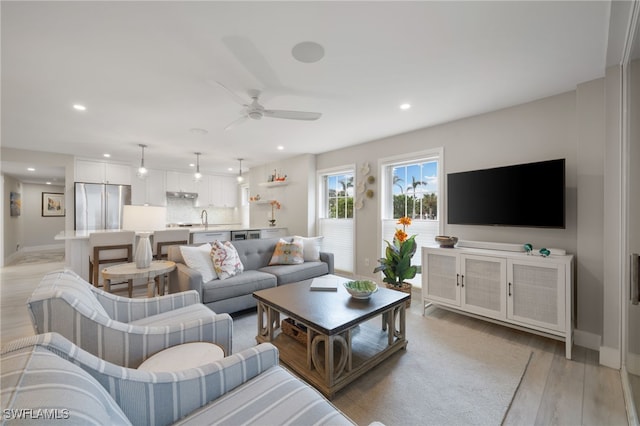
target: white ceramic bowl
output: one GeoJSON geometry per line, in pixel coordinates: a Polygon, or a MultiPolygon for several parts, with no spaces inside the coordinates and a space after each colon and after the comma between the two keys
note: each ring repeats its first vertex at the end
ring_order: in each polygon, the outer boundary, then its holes
{"type": "Polygon", "coordinates": [[[344,283],[344,287],[350,294],[353,298],[360,299],[367,299],[373,294],[379,290],[375,282],[367,280],[363,281],[349,281],[344,283]]]}

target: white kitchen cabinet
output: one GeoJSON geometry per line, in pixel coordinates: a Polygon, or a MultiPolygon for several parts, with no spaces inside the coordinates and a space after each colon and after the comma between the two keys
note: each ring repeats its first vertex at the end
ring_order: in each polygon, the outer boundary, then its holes
{"type": "Polygon", "coordinates": [[[225,207],[232,208],[238,206],[238,185],[235,177],[231,176],[211,175],[209,181],[209,205],[216,207],[225,207]]]}
{"type": "Polygon", "coordinates": [[[274,228],[270,229],[262,229],[260,232],[260,237],[261,239],[265,238],[284,237],[288,235],[288,229],[286,228],[274,228]]]}
{"type": "Polygon", "coordinates": [[[195,189],[198,195],[198,196],[194,201],[194,207],[201,207],[205,208],[211,204],[210,199],[210,181],[209,176],[204,176],[197,182],[195,182],[195,189]]]}
{"type": "Polygon", "coordinates": [[[189,192],[193,193],[197,192],[196,184],[194,174],[170,171],[166,171],[166,191],[173,192],[189,192]]]}
{"type": "Polygon", "coordinates": [[[422,295],[424,306],[435,304],[479,317],[498,321],[506,325],[526,329],[565,341],[566,357],[570,359],[573,335],[572,306],[572,294],[573,284],[572,271],[573,255],[553,255],[545,258],[516,252],[463,248],[440,248],[422,247],[422,295]]]}
{"type": "Polygon", "coordinates": [[[145,179],[141,179],[137,177],[136,172],[133,173],[132,180],[132,205],[139,205],[166,206],[166,193],[165,172],[161,170],[148,169],[147,175],[145,179]]]}
{"type": "Polygon", "coordinates": [[[81,160],[77,159],[75,162],[75,182],[96,183],[120,184],[131,185],[131,167],[127,165],[110,163],[92,160],[81,160]]]}
{"type": "Polygon", "coordinates": [[[209,243],[213,242],[217,240],[222,242],[231,240],[231,231],[205,231],[201,232],[196,232],[192,233],[192,244],[201,244],[209,242],[209,243]]]}

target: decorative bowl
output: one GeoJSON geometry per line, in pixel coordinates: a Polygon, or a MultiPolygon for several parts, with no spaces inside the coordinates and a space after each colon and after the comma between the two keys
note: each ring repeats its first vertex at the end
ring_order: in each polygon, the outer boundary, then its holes
{"type": "Polygon", "coordinates": [[[367,299],[374,293],[378,291],[378,288],[375,282],[367,280],[361,280],[359,281],[348,281],[343,284],[345,288],[350,294],[353,298],[358,299],[367,299]]]}
{"type": "Polygon", "coordinates": [[[437,236],[436,235],[435,240],[439,244],[441,248],[453,248],[458,241],[458,238],[453,236],[437,236]]]}

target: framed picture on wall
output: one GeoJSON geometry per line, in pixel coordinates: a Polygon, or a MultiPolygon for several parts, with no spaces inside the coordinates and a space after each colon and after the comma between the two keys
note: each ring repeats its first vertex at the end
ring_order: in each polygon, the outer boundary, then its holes
{"type": "Polygon", "coordinates": [[[11,191],[10,194],[10,216],[15,217],[20,216],[21,212],[21,195],[20,193],[11,191]]]}
{"type": "Polygon", "coordinates": [[[65,216],[64,193],[56,193],[42,192],[42,217],[61,217],[65,216]]]}

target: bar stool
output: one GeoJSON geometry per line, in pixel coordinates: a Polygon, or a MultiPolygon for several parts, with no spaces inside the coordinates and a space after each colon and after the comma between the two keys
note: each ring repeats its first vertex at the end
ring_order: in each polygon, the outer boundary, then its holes
{"type": "MultiPolygon", "coordinates": [[[[159,260],[168,259],[168,247],[174,245],[185,245],[189,243],[189,239],[190,233],[189,229],[171,229],[169,230],[162,230],[154,231],[153,236],[153,241],[152,250],[154,259],[159,260]]],[[[161,290],[160,277],[156,277],[156,285],[158,289],[158,294],[160,295],[164,294],[164,287],[161,290]]],[[[166,282],[166,279],[161,282],[166,282]]]]}
{"type": "Polygon", "coordinates": [[[160,260],[163,259],[167,259],[168,255],[168,246],[175,245],[185,245],[189,243],[189,237],[190,233],[189,229],[172,229],[170,230],[161,230],[153,232],[153,247],[152,247],[154,259],[160,260]]]}
{"type": "MultiPolygon", "coordinates": [[[[132,262],[133,258],[133,247],[135,240],[135,231],[115,231],[113,232],[97,232],[89,234],[89,282],[98,288],[100,273],[100,264],[110,264],[132,262]]],[[[132,298],[133,280],[128,280],[128,296],[132,298]]]]}

